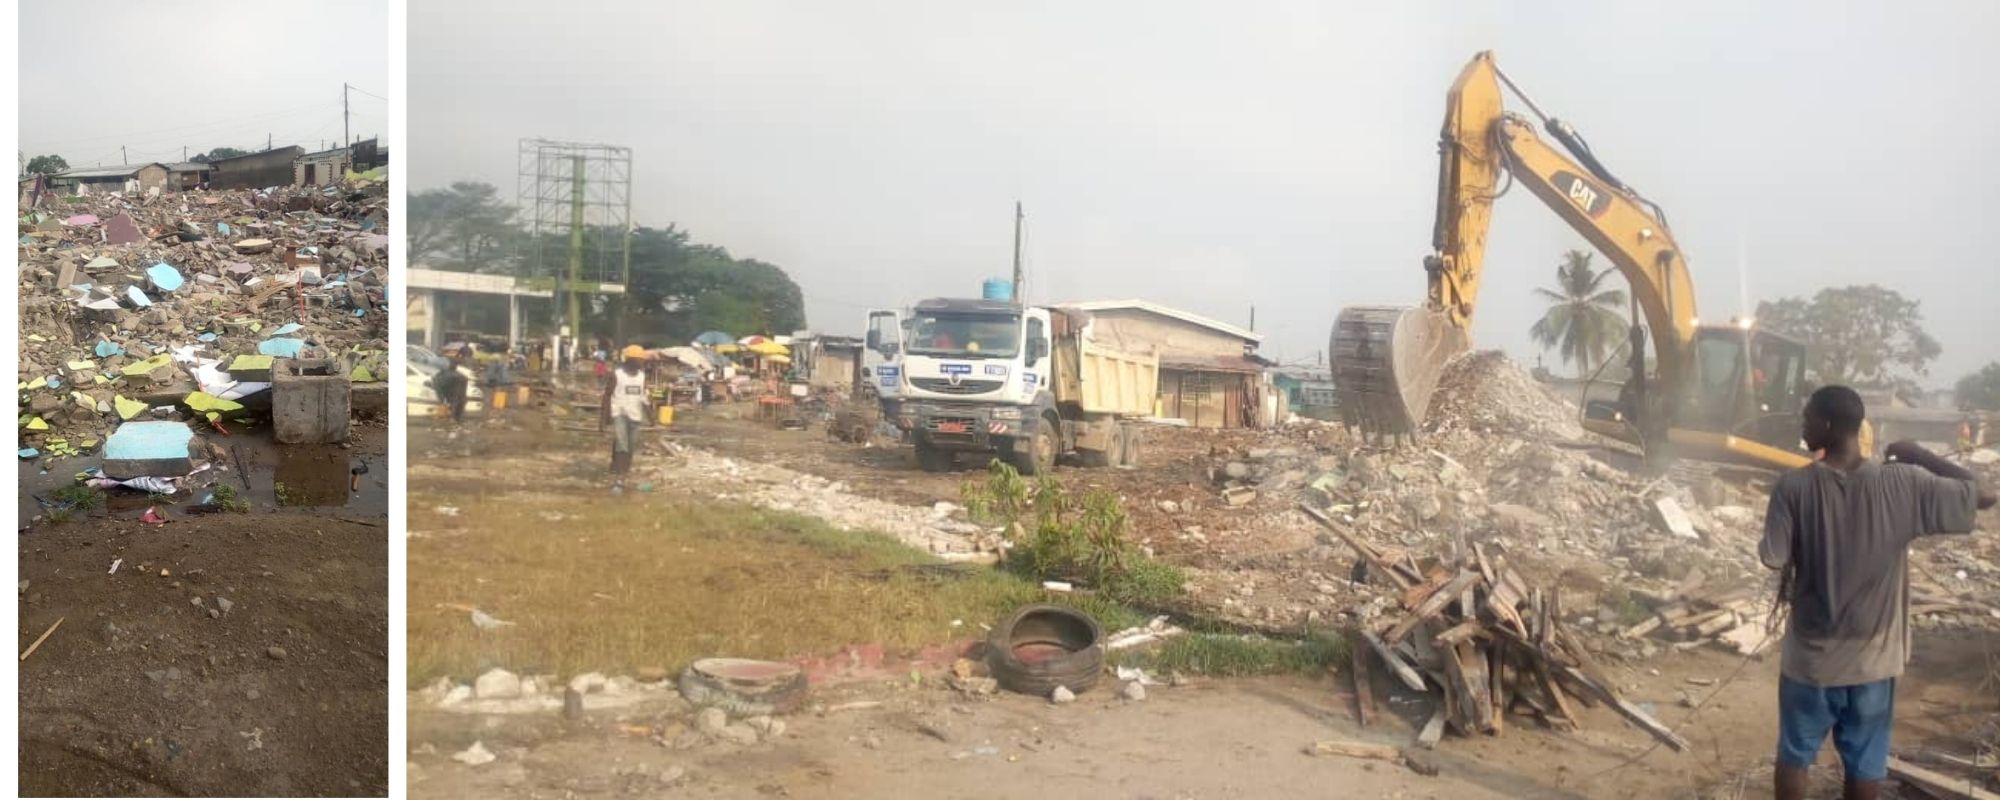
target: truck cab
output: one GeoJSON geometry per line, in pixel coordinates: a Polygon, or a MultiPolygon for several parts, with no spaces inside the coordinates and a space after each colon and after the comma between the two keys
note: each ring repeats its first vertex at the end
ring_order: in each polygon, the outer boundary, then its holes
{"type": "Polygon", "coordinates": [[[1150,414],[1157,387],[1157,356],[1128,354],[1090,340],[1088,315],[1076,310],[1018,306],[1004,300],[932,299],[917,303],[907,320],[902,367],[902,400],[898,424],[910,433],[920,465],[931,471],[946,469],[962,453],[991,453],[1012,463],[1024,475],[1050,469],[1059,455],[1077,455],[1085,464],[1130,466],[1137,458],[1137,427],[1127,420],[1150,414]]]}
{"type": "Polygon", "coordinates": [[[902,397],[902,369],[904,329],[907,316],[902,310],[870,310],[868,314],[859,367],[859,379],[854,383],[862,397],[871,397],[879,400],[885,418],[896,418],[896,405],[902,397]]]}

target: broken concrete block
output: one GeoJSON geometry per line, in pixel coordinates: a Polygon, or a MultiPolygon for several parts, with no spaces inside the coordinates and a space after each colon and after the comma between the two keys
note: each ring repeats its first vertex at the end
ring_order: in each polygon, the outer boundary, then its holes
{"type": "Polygon", "coordinates": [[[297,358],[306,344],[305,340],[292,337],[275,337],[259,343],[258,350],[260,354],[281,358],[297,358]]]}
{"type": "Polygon", "coordinates": [[[274,435],[280,443],[339,443],[348,439],[351,400],[349,383],[345,374],[332,361],[321,359],[288,360],[273,370],[272,419],[274,435]]]}
{"type": "Polygon", "coordinates": [[[1243,507],[1255,500],[1257,496],[1257,491],[1249,487],[1231,487],[1222,492],[1223,499],[1231,507],[1243,507]]]}
{"type": "Polygon", "coordinates": [[[1698,538],[1693,522],[1679,503],[1673,497],[1662,497],[1654,500],[1655,521],[1664,531],[1680,538],[1691,539],[1698,538]]]}
{"type": "Polygon", "coordinates": [[[238,355],[225,370],[233,381],[267,383],[272,381],[275,359],[272,355],[238,355]]]}
{"type": "Polygon", "coordinates": [[[242,254],[256,254],[268,252],[273,249],[274,244],[270,239],[254,238],[236,242],[233,246],[236,252],[242,254]]]}
{"type": "Polygon", "coordinates": [[[109,477],[126,478],[149,476],[179,476],[192,472],[192,457],[190,448],[193,438],[193,431],[182,423],[161,421],[127,422],[113,432],[105,441],[103,470],[109,477]]]}
{"type": "Polygon", "coordinates": [[[164,293],[171,293],[184,286],[185,280],[181,272],[170,265],[163,263],[157,263],[147,269],[146,273],[149,281],[155,288],[164,293]]]}
{"type": "Polygon", "coordinates": [[[105,229],[106,240],[109,244],[116,245],[132,244],[145,240],[144,236],[137,224],[129,214],[121,213],[111,218],[106,224],[105,229]]]}

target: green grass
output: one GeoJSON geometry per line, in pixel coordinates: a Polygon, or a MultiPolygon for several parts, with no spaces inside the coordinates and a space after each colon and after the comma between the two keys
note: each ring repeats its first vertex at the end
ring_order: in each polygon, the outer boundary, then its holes
{"type": "MultiPolygon", "coordinates": [[[[549,495],[431,493],[412,490],[408,566],[409,593],[407,678],[414,687],[443,676],[470,677],[492,666],[567,676],[588,671],[629,674],[647,666],[676,671],[693,659],[710,656],[787,659],[828,654],[846,645],[878,642],[893,651],[985,637],[985,629],[1022,604],[1051,603],[1075,608],[1096,617],[1106,634],[1147,623],[1154,614],[1105,593],[1052,593],[1018,571],[943,562],[878,533],[839,531],[814,518],[728,503],[657,496],[596,500],[549,495]],[[474,629],[463,606],[475,607],[514,624],[489,633],[474,629]],[[454,518],[430,510],[444,504],[462,509],[454,518]]],[[[1149,647],[1113,652],[1110,662],[1163,674],[1234,676],[1319,672],[1347,658],[1344,640],[1326,633],[1295,640],[1239,634],[1218,624],[1195,620],[1189,633],[1149,647]]],[[[1179,595],[1179,570],[1140,568],[1126,573],[1133,584],[1118,595],[1179,595]]]]}
{"type": "Polygon", "coordinates": [[[1346,641],[1338,636],[1322,634],[1295,641],[1258,636],[1200,632],[1193,632],[1168,640],[1157,647],[1117,653],[1113,661],[1119,666],[1138,667],[1160,676],[1176,671],[1186,674],[1231,677],[1259,675],[1319,673],[1342,663],[1349,657],[1346,641]]]}
{"type": "Polygon", "coordinates": [[[79,483],[58,488],[51,492],[50,497],[55,501],[68,506],[73,510],[88,511],[101,507],[104,503],[104,496],[100,491],[79,483]]]}
{"type": "Polygon", "coordinates": [[[217,506],[225,511],[236,513],[241,513],[249,511],[249,503],[228,484],[216,484],[212,490],[213,501],[217,506]]]}
{"type": "Polygon", "coordinates": [[[786,659],[824,654],[850,644],[878,642],[894,650],[984,637],[984,628],[1020,605],[1041,601],[1069,605],[1094,615],[1108,632],[1145,623],[1147,615],[1095,596],[1051,594],[1024,578],[992,568],[947,564],[878,534],[839,531],[813,518],[723,503],[653,497],[598,501],[551,497],[529,500],[424,493],[411,494],[411,529],[425,533],[408,542],[409,585],[408,678],[416,686],[442,675],[469,677],[489,667],[567,675],[591,670],[628,674],[646,666],[677,670],[693,659],[710,656],[786,659]],[[488,633],[474,629],[464,605],[516,624],[488,633]],[[458,505],[462,515],[444,518],[428,511],[436,505],[458,505]]]}

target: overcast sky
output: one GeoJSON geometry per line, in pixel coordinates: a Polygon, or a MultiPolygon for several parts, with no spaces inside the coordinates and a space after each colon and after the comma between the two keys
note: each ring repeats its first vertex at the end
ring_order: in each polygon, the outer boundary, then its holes
{"type": "Polygon", "coordinates": [[[295,144],[310,150],[338,145],[342,137],[342,82],[361,90],[350,94],[353,137],[387,136],[388,66],[386,0],[178,0],[171,2],[92,0],[88,2],[25,2],[19,10],[20,145],[23,157],[57,153],[73,166],[118,165],[122,144],[131,163],[173,162],[222,146],[251,150],[295,144]]]}
{"type": "MultiPolygon", "coordinates": [[[[1988,100],[2000,68],[2000,4],[1986,2],[1396,3],[881,3],[663,2],[619,7],[568,1],[558,26],[543,2],[422,0],[409,13],[409,185],[417,189],[477,178],[513,196],[516,139],[533,136],[629,145],[635,152],[634,220],[645,225],[681,224],[699,240],[784,266],[803,287],[813,328],[854,335],[864,308],[977,292],[980,279],[1009,270],[1011,202],[1026,203],[1030,298],[1037,301],[1142,297],[1244,325],[1255,310],[1267,356],[1309,361],[1323,348],[1337,308],[1352,303],[1420,303],[1433,208],[1437,139],[1446,87],[1470,55],[1487,48],[1540,105],[1579,127],[1613,171],[1666,208],[1697,277],[1703,318],[1724,320],[1754,300],[1874,281],[1916,297],[1945,349],[1930,382],[1947,383],[2000,353],[1992,328],[2000,268],[1983,236],[2000,216],[2000,111],[1988,100]]],[[[1512,192],[1497,208],[1475,340],[1534,363],[1525,330],[1541,311],[1530,287],[1550,284],[1561,251],[1587,245],[1526,192],[1512,192]]]]}

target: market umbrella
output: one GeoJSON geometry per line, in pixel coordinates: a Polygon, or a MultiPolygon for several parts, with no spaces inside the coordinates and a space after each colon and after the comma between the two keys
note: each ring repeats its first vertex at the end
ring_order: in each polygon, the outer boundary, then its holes
{"type": "Polygon", "coordinates": [[[763,356],[763,360],[769,363],[778,364],[790,364],[791,360],[789,356],[780,354],[770,354],[763,356]]]}
{"type": "Polygon", "coordinates": [[[768,338],[760,335],[748,335],[737,340],[737,344],[748,346],[759,344],[770,340],[768,338]]]}
{"type": "Polygon", "coordinates": [[[700,334],[695,338],[693,343],[697,345],[717,345],[730,344],[734,342],[734,338],[724,332],[711,330],[700,334]]]}
{"type": "Polygon", "coordinates": [[[746,349],[755,354],[766,356],[788,356],[790,351],[786,346],[770,341],[750,344],[746,349]]]}
{"type": "Polygon", "coordinates": [[[732,343],[726,343],[714,346],[713,350],[718,353],[734,353],[744,349],[737,345],[732,343]]]}

